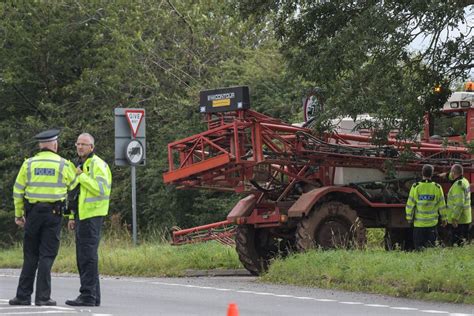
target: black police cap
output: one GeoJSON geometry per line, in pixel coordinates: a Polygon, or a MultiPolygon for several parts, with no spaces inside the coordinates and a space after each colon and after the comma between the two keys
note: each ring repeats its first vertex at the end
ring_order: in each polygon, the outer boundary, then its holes
{"type": "Polygon", "coordinates": [[[58,134],[59,136],[60,130],[58,129],[51,129],[39,133],[33,137],[40,143],[44,142],[48,142],[53,141],[58,139],[58,134]]]}

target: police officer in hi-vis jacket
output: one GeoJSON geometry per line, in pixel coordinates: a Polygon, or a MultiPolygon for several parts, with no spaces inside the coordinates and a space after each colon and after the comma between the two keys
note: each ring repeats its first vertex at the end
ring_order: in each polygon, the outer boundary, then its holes
{"type": "Polygon", "coordinates": [[[449,175],[449,179],[452,181],[452,185],[448,193],[447,200],[447,219],[451,229],[452,236],[451,243],[461,246],[468,240],[469,227],[472,221],[471,200],[470,182],[463,176],[463,167],[459,164],[454,164],[451,168],[449,175]]]}
{"type": "Polygon", "coordinates": [[[23,265],[15,298],[9,301],[9,305],[31,305],[31,297],[36,274],[35,305],[55,306],[56,302],[51,299],[51,268],[59,250],[62,215],[68,190],[72,190],[77,184],[77,179],[74,165],[57,154],[59,129],[52,129],[40,133],[35,136],[39,143],[40,151],[34,156],[24,161],[16,179],[13,190],[13,196],[15,208],[15,223],[24,229],[23,254],[23,265]]]}
{"type": "Polygon", "coordinates": [[[420,250],[427,247],[434,247],[437,237],[437,227],[439,215],[444,222],[446,218],[444,193],[440,185],[431,180],[433,175],[434,167],[427,164],[422,167],[422,181],[414,183],[411,188],[406,206],[406,219],[410,224],[413,223],[413,237],[415,250],[420,250]]]}
{"type": "Polygon", "coordinates": [[[77,199],[77,203],[71,203],[71,210],[73,213],[70,218],[68,225],[71,230],[75,230],[76,242],[76,253],[78,270],[80,275],[80,295],[75,299],[66,301],[65,304],[73,306],[100,306],[101,302],[101,297],[98,266],[98,250],[103,220],[108,213],[112,179],[111,172],[107,163],[94,153],[95,144],[93,136],[87,133],[81,133],[77,139],[76,144],[77,153],[79,157],[77,169],[79,188],[79,193],[77,199]]]}

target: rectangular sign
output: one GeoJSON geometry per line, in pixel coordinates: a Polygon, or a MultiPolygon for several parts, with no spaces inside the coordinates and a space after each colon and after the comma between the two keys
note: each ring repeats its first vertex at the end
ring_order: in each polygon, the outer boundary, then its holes
{"type": "Polygon", "coordinates": [[[217,89],[201,91],[200,94],[200,113],[210,113],[230,111],[242,110],[250,108],[249,92],[249,88],[246,86],[242,86],[238,87],[222,88],[217,89]]]}
{"type": "MultiPolygon", "coordinates": [[[[129,166],[130,164],[126,157],[127,146],[132,139],[137,139],[143,146],[143,160],[137,166],[144,166],[146,161],[146,139],[145,134],[146,126],[145,109],[125,108],[114,108],[115,122],[115,165],[120,166],[129,166]],[[135,137],[134,138],[133,132],[126,114],[126,110],[132,113],[135,111],[143,112],[140,123],[137,126],[135,137]]],[[[139,118],[137,117],[133,119],[139,118]]]]}

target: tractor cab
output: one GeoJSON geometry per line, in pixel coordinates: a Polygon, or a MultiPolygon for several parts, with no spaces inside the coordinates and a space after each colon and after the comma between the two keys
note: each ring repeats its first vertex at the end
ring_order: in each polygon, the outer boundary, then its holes
{"type": "Polygon", "coordinates": [[[424,138],[431,143],[441,143],[446,142],[451,145],[463,145],[464,141],[468,142],[474,139],[474,84],[470,82],[465,85],[465,91],[454,92],[439,112],[430,114],[427,120],[427,124],[425,129],[424,138]]]}

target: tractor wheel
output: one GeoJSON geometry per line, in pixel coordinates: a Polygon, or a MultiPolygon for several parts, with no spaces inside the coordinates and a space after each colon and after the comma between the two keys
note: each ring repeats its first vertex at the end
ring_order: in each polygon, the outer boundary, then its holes
{"type": "Polygon", "coordinates": [[[297,249],[301,251],[305,251],[314,248],[320,247],[324,249],[340,248],[363,247],[366,243],[366,231],[362,222],[352,208],[342,202],[331,201],[322,204],[314,208],[308,216],[302,219],[298,225],[296,237],[297,249]]]}
{"type": "Polygon", "coordinates": [[[254,275],[258,275],[267,270],[271,260],[279,255],[284,255],[288,253],[280,249],[281,245],[287,243],[287,241],[280,241],[270,233],[270,229],[260,228],[256,228],[251,225],[239,225],[236,231],[236,235],[235,239],[236,243],[236,250],[239,256],[240,261],[246,269],[254,275]]]}
{"type": "Polygon", "coordinates": [[[385,249],[389,251],[394,250],[400,250],[409,251],[414,249],[413,238],[413,234],[412,229],[406,228],[386,228],[385,230],[384,243],[385,249]]]}

